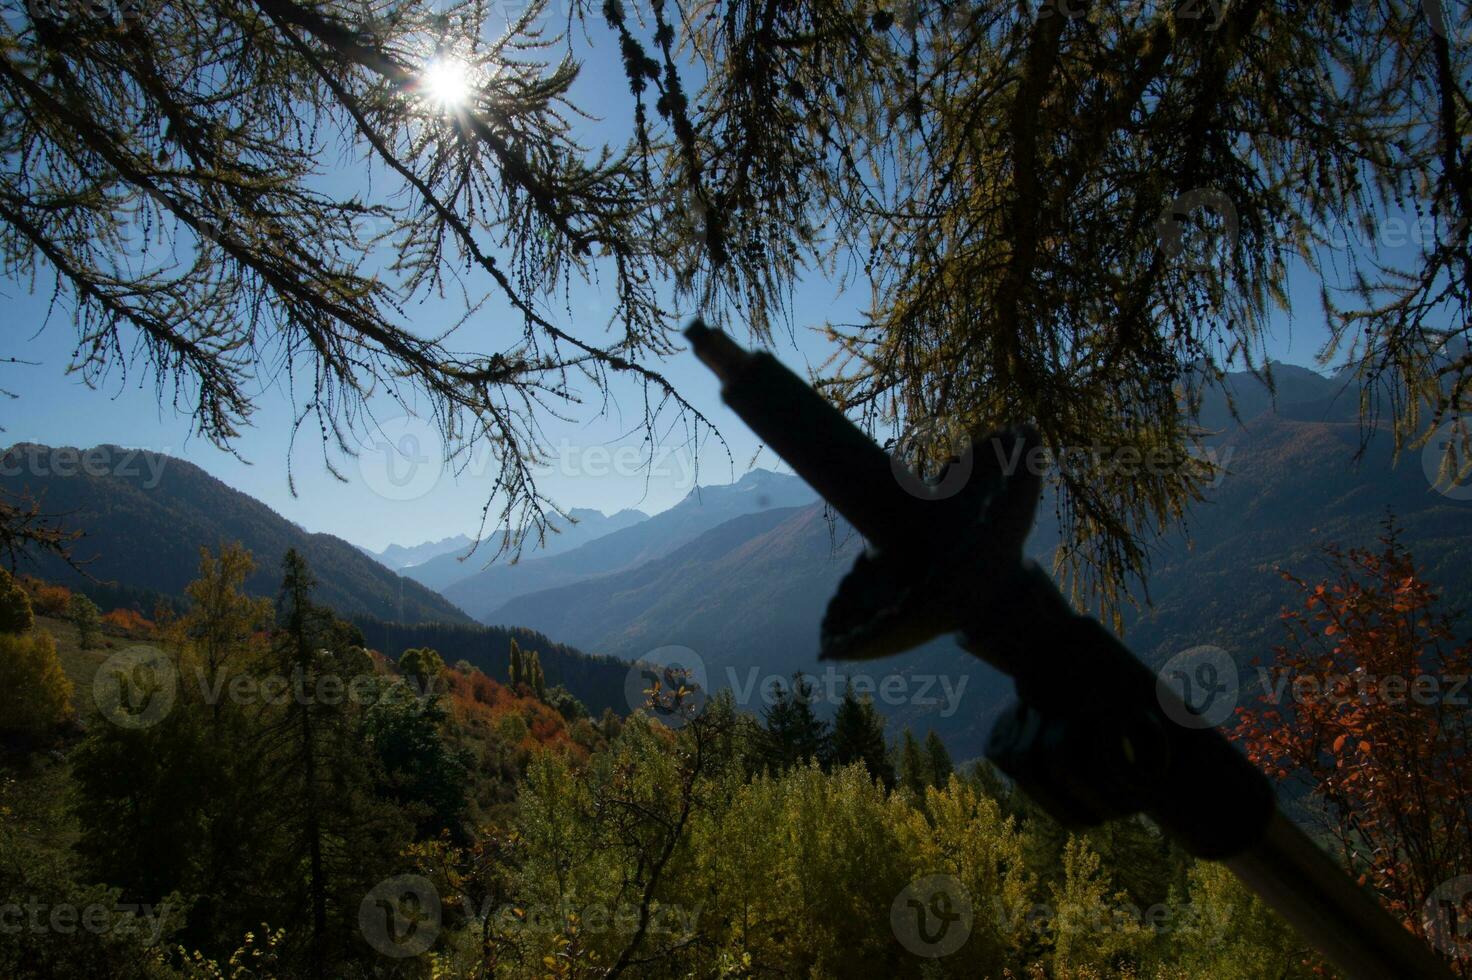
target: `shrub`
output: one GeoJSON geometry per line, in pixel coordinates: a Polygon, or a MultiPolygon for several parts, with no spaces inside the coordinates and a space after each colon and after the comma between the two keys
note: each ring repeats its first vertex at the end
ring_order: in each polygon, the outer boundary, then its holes
{"type": "Polygon", "coordinates": [[[101,620],[100,611],[94,602],[85,595],[79,593],[72,595],[68,608],[69,615],[78,632],[80,646],[84,649],[94,649],[102,644],[101,620]]]}
{"type": "Polygon", "coordinates": [[[0,569],[0,633],[25,633],[31,629],[34,619],[30,601],[24,590],[7,571],[0,569]]]}
{"type": "Polygon", "coordinates": [[[37,582],[31,597],[34,608],[42,614],[55,617],[63,617],[67,615],[72,595],[71,591],[67,588],[59,585],[50,585],[37,582]]]}
{"type": "Polygon", "coordinates": [[[32,736],[46,735],[70,717],[73,686],[60,665],[52,635],[43,630],[26,635],[0,634],[0,730],[32,736]]]}
{"type": "Polygon", "coordinates": [[[123,632],[130,634],[152,634],[155,629],[154,623],[146,618],[139,612],[133,609],[119,608],[102,615],[102,622],[123,632]]]}

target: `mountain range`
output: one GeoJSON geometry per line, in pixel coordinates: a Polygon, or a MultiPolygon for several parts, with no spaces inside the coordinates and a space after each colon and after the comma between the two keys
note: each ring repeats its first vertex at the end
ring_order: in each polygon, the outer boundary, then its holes
{"type": "MultiPolygon", "coordinates": [[[[271,594],[286,547],[301,549],[321,581],[320,599],[383,635],[369,642],[444,645],[495,669],[506,631],[529,630],[560,657],[600,656],[565,663],[580,697],[592,705],[619,705],[625,660],[651,658],[662,647],[683,645],[699,655],[709,688],[734,688],[743,707],[760,712],[768,684],[797,670],[814,673],[835,700],[846,678],[890,678],[891,692],[872,691],[894,727],[935,728],[959,759],[976,756],[1011,683],[945,638],[879,664],[818,666],[818,628],[826,603],[864,543],[796,477],[755,469],[728,486],[700,487],[662,513],[573,511],[576,521],[512,563],[506,555],[480,567],[501,543],[494,535],[462,562],[470,542],[462,536],[370,554],[329,535],[310,534],[185,462],[145,453],[144,478],[115,474],[61,476],[46,447],[11,447],[0,490],[40,494],[47,509],[90,531],[77,548],[92,575],[175,596],[194,574],[199,546],[241,539],[261,563],[251,590],[271,594]],[[41,454],[26,465],[9,465],[16,450],[41,454]]],[[[1274,364],[1271,388],[1252,374],[1229,377],[1229,394],[1207,392],[1199,415],[1212,449],[1228,471],[1183,523],[1153,542],[1148,587],[1133,590],[1136,607],[1126,610],[1126,642],[1152,666],[1181,650],[1207,643],[1225,647],[1244,669],[1279,640],[1278,612],[1295,599],[1279,568],[1311,578],[1324,572],[1323,547],[1372,545],[1389,513],[1428,577],[1460,609],[1472,599],[1472,568],[1460,552],[1472,528],[1472,504],[1434,491],[1416,451],[1397,456],[1389,434],[1362,430],[1355,386],[1305,369],[1274,364]]],[[[1051,508],[1045,504],[1027,551],[1045,561],[1058,540],[1051,508]]],[[[83,579],[57,561],[42,559],[41,575],[81,585],[83,579]]]]}
{"type": "MultiPolygon", "coordinates": [[[[1457,608],[1472,600],[1472,570],[1461,551],[1472,528],[1472,505],[1433,491],[1417,452],[1396,457],[1389,433],[1361,431],[1356,391],[1340,380],[1286,365],[1273,366],[1274,391],[1246,373],[1230,378],[1235,419],[1220,392],[1205,398],[1200,421],[1216,432],[1206,440],[1229,470],[1183,525],[1154,541],[1147,589],[1134,589],[1135,608],[1126,610],[1126,643],[1155,666],[1175,652],[1210,642],[1230,651],[1244,669],[1279,641],[1278,612],[1295,598],[1278,568],[1311,577],[1324,571],[1324,545],[1370,546],[1392,512],[1404,542],[1457,608]]],[[[612,535],[558,556],[500,570],[493,587],[471,595],[468,580],[446,592],[480,620],[528,627],[577,647],[634,660],[671,643],[698,653],[713,686],[746,690],[797,670],[826,674],[817,662],[818,626],[827,601],[863,543],[844,522],[828,520],[821,503],[800,503],[744,513],[680,540],[660,534],[664,548],[639,554],[612,535]]],[[[850,665],[856,676],[896,674],[912,696],[882,706],[896,724],[935,728],[961,756],[978,754],[996,710],[1010,694],[1010,683],[948,640],[939,640],[874,669],[850,665]],[[964,687],[963,704],[918,704],[925,677],[964,687]]],[[[1050,509],[1045,505],[1027,550],[1046,561],[1058,539],[1050,509]]],[[[793,477],[763,474],[771,499],[784,502],[793,477]]],[[[660,515],[618,534],[645,541],[659,526],[660,515]]],[[[746,707],[761,709],[759,688],[746,696],[746,707]]]]}
{"type": "Polygon", "coordinates": [[[468,548],[472,543],[472,539],[462,533],[436,541],[432,541],[410,546],[391,544],[382,550],[376,552],[366,548],[359,548],[365,553],[387,567],[396,571],[421,564],[435,557],[468,548]]]}
{"type": "Polygon", "coordinates": [[[516,555],[506,548],[508,533],[503,529],[488,537],[471,550],[472,540],[462,535],[431,544],[421,545],[412,550],[426,557],[398,567],[402,574],[430,588],[440,592],[488,567],[505,567],[512,564],[563,553],[603,536],[647,520],[649,516],[637,510],[624,509],[608,517],[598,510],[573,508],[568,511],[569,522],[554,517],[549,532],[539,540],[530,537],[523,542],[521,555],[516,555]]]}
{"type": "Polygon", "coordinates": [[[442,594],[481,622],[505,623],[499,611],[509,600],[540,590],[564,586],[595,576],[625,571],[667,554],[730,519],[766,510],[815,502],[815,495],[797,478],[755,468],[731,485],[694,488],[681,502],[663,512],[559,554],[522,560],[514,564],[498,562],[450,585],[442,594]]]}

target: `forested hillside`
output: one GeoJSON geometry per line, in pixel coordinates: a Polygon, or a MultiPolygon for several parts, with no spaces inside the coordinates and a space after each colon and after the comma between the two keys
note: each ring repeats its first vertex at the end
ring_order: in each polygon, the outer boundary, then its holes
{"type": "Polygon", "coordinates": [[[387,569],[341,538],[308,532],[185,460],[139,450],[104,445],[85,450],[18,444],[6,449],[0,469],[0,488],[16,499],[35,498],[50,513],[60,515],[66,528],[84,534],[69,547],[82,572],[72,568],[54,554],[38,550],[33,556],[35,574],[84,591],[94,586],[91,580],[178,597],[196,572],[200,550],[239,540],[258,557],[258,570],[246,586],[257,595],[272,595],[282,557],[295,547],[320,573],[320,599],[342,615],[365,615],[405,622],[467,623],[470,618],[438,594],[387,569]]]}
{"type": "MultiPolygon", "coordinates": [[[[943,738],[890,729],[870,698],[845,692],[831,723],[819,718],[802,686],[758,712],[656,680],[631,716],[594,712],[547,676],[542,653],[512,636],[502,677],[423,645],[386,657],[371,638],[314,603],[311,569],[292,551],[275,604],[240,591],[253,569],[249,553],[232,547],[203,559],[183,614],[162,623],[111,615],[98,622],[72,603],[56,616],[59,586],[0,577],[0,821],[0,895],[24,895],[31,928],[0,929],[0,968],[14,976],[181,980],[405,977],[608,977],[635,963],[638,977],[801,975],[828,977],[1149,977],[1153,980],[1329,976],[1324,963],[1220,864],[1193,860],[1140,819],[1070,834],[985,764],[956,766],[943,738]],[[69,916],[91,924],[47,927],[69,916]]],[[[1434,595],[1404,570],[1411,557],[1391,544],[1382,560],[1367,554],[1340,566],[1350,577],[1303,590],[1353,608],[1407,603],[1421,624],[1436,612],[1434,595]]],[[[1344,719],[1345,732],[1381,726],[1376,761],[1342,757],[1377,777],[1326,836],[1407,804],[1401,791],[1377,787],[1413,742],[1389,722],[1436,709],[1380,702],[1373,720],[1344,719]]],[[[1284,766],[1310,729],[1260,727],[1264,714],[1249,705],[1236,735],[1252,755],[1284,766]]],[[[1396,910],[1400,865],[1377,849],[1364,865],[1375,893],[1396,910]]],[[[1472,668],[1472,647],[1451,648],[1423,624],[1442,669],[1472,668]]],[[[1426,832],[1385,822],[1372,837],[1409,847],[1427,842],[1426,832]]],[[[1436,736],[1436,758],[1466,751],[1466,719],[1436,736]]],[[[1420,858],[1418,873],[1439,874],[1458,854],[1420,858]]],[[[1313,750],[1293,765],[1307,775],[1324,766],[1313,750]]]]}

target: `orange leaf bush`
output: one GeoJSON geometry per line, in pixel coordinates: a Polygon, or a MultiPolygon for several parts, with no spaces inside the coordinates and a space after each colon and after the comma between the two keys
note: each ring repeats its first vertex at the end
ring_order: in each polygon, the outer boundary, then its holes
{"type": "MultiPolygon", "coordinates": [[[[1472,872],[1472,714],[1468,678],[1472,673],[1472,642],[1455,640],[1455,620],[1440,607],[1441,596],[1418,573],[1412,556],[1399,543],[1393,523],[1388,522],[1378,551],[1327,549],[1335,576],[1316,586],[1285,572],[1304,597],[1302,607],[1282,613],[1288,639],[1262,673],[1264,689],[1257,704],[1239,707],[1233,737],[1269,776],[1299,784],[1320,806],[1325,825],[1347,867],[1374,890],[1388,909],[1416,933],[1427,934],[1426,902],[1440,884],[1472,872]]],[[[1458,963],[1463,976],[1472,976],[1472,960],[1458,963]]]]}

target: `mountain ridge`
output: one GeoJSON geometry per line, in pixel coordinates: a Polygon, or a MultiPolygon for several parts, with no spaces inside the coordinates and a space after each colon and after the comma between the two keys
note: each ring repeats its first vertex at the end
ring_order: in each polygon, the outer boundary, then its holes
{"type": "Polygon", "coordinates": [[[514,565],[495,564],[444,589],[444,596],[481,621],[516,596],[630,568],[666,554],[727,519],[747,513],[817,500],[812,491],[798,477],[755,469],[732,484],[693,488],[678,504],[647,519],[595,539],[561,554],[522,560],[514,565]]]}
{"type": "Polygon", "coordinates": [[[442,596],[391,571],[347,541],[329,534],[307,531],[254,498],[231,487],[191,462],[166,455],[107,444],[83,449],[16,442],[0,455],[0,489],[39,500],[45,512],[64,515],[65,526],[86,532],[71,550],[88,571],[86,576],[49,552],[33,555],[33,572],[86,593],[92,585],[87,576],[177,598],[197,573],[200,547],[216,548],[237,540],[253,553],[257,567],[245,585],[252,594],[274,596],[279,585],[281,560],[289,547],[299,550],[317,578],[319,599],[345,616],[364,614],[411,622],[470,623],[472,619],[442,596]]]}

